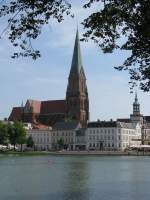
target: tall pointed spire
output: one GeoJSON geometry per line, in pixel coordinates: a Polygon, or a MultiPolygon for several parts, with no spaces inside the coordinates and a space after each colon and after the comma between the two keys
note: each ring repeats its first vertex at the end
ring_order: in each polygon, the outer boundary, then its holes
{"type": "Polygon", "coordinates": [[[86,77],[83,68],[81,54],[80,43],[78,29],[77,29],[75,42],[73,55],[71,68],[70,73],[68,80],[67,92],[66,93],[67,111],[67,115],[68,119],[79,121],[82,125],[82,126],[86,126],[87,122],[89,118],[89,104],[87,87],[86,82],[86,77]]]}
{"type": "Polygon", "coordinates": [[[78,73],[79,75],[81,68],[83,68],[82,61],[81,51],[80,44],[79,36],[78,27],[77,29],[75,42],[73,55],[71,68],[70,73],[78,73]]]}

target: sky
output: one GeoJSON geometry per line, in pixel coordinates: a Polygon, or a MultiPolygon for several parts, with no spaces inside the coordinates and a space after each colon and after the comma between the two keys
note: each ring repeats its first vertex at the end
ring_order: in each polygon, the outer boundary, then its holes
{"type": "MultiPolygon", "coordinates": [[[[42,33],[38,39],[33,42],[33,46],[39,49],[42,55],[42,57],[35,61],[29,58],[12,59],[11,56],[15,50],[5,36],[0,41],[0,89],[1,93],[0,98],[0,119],[8,117],[13,106],[21,106],[23,100],[24,104],[27,99],[46,100],[65,99],[68,78],[71,64],[77,25],[78,24],[79,33],[81,38],[84,31],[81,23],[85,17],[89,16],[89,10],[82,9],[82,5],[79,0],[75,1],[72,0],[73,6],[73,11],[77,17],[73,19],[69,17],[65,18],[64,22],[59,24],[55,21],[50,20],[50,24],[44,27],[42,33]]],[[[81,48],[83,64],[87,79],[90,107],[90,120],[93,121],[98,119],[102,120],[106,120],[129,117],[132,112],[132,104],[134,100],[134,94],[130,94],[129,83],[129,76],[127,72],[120,72],[114,69],[114,66],[117,66],[123,63],[124,59],[128,56],[128,52],[124,51],[116,51],[112,54],[104,54],[95,44],[90,41],[89,43],[81,42],[81,48]]],[[[145,115],[150,115],[150,107],[149,105],[150,93],[145,93],[137,89],[139,101],[141,105],[141,113],[145,115]]],[[[3,19],[0,19],[0,30],[2,31],[7,25],[7,21],[3,19]]],[[[93,11],[98,9],[97,4],[90,10],[93,11]]]]}

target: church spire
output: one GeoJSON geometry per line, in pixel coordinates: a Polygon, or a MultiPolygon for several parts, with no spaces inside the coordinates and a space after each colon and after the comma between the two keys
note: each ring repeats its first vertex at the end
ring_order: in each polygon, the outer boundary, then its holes
{"type": "Polygon", "coordinates": [[[79,74],[82,68],[83,68],[82,61],[81,51],[80,44],[79,36],[78,27],[77,29],[75,42],[73,55],[71,68],[70,73],[75,73],[79,74]]]}
{"type": "Polygon", "coordinates": [[[140,105],[138,101],[137,92],[135,94],[135,99],[133,105],[133,114],[138,115],[140,114],[140,105]]]}
{"type": "Polygon", "coordinates": [[[133,112],[130,116],[131,122],[135,123],[139,123],[142,124],[143,122],[143,117],[140,112],[140,105],[138,100],[137,91],[135,94],[135,98],[133,104],[133,112]]]}
{"type": "Polygon", "coordinates": [[[69,78],[68,79],[68,85],[66,94],[67,110],[67,116],[69,119],[78,121],[83,125],[81,126],[86,126],[87,122],[89,118],[89,104],[87,87],[86,83],[86,79],[85,74],[83,68],[81,54],[80,43],[78,29],[77,29],[75,41],[73,56],[72,61],[69,78]]]}

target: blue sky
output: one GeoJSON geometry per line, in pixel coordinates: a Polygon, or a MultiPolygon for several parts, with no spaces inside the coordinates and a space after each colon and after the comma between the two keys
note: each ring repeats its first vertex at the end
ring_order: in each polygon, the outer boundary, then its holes
{"type": "MultiPolygon", "coordinates": [[[[14,50],[10,43],[7,40],[4,36],[0,41],[0,86],[1,95],[0,96],[0,119],[8,117],[12,107],[15,106],[20,106],[22,101],[25,103],[28,98],[40,100],[65,99],[66,90],[68,77],[71,64],[74,43],[77,26],[77,19],[66,18],[63,23],[59,24],[52,20],[49,26],[44,27],[43,31],[38,40],[36,40],[32,45],[40,49],[42,57],[36,61],[29,59],[24,59],[22,58],[14,60],[10,58],[11,55],[14,50]]],[[[130,93],[128,82],[130,78],[126,72],[118,72],[113,67],[122,63],[127,56],[127,52],[121,52],[117,51],[112,54],[103,54],[97,46],[91,42],[85,43],[82,42],[81,45],[83,65],[87,77],[87,81],[90,104],[90,116],[91,120],[99,119],[104,120],[115,119],[121,117],[128,117],[132,110],[132,104],[134,99],[134,95],[130,93]]],[[[150,93],[143,93],[142,91],[138,91],[138,95],[141,106],[141,112],[145,115],[150,115],[150,107],[149,105],[150,93]]],[[[78,0],[73,5],[73,9],[78,19],[79,30],[81,36],[83,31],[81,24],[80,23],[89,13],[89,11],[82,9],[78,0]]],[[[0,19],[0,27],[2,31],[6,24],[6,20],[0,19]]],[[[98,8],[94,7],[93,10],[98,8]]]]}

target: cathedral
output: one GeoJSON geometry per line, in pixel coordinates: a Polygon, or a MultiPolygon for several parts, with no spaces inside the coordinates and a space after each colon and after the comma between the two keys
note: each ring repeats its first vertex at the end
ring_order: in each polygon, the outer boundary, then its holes
{"type": "Polygon", "coordinates": [[[9,117],[10,122],[11,121],[17,121],[28,122],[36,125],[40,124],[52,126],[57,122],[64,121],[76,121],[81,123],[82,127],[86,127],[87,123],[89,119],[89,105],[88,92],[86,82],[86,78],[83,67],[81,53],[79,36],[78,29],[77,31],[75,41],[74,49],[71,67],[69,76],[68,80],[68,84],[66,94],[66,98],[62,100],[55,100],[41,101],[28,99],[25,105],[23,105],[19,107],[13,107],[13,108],[9,117]]]}

